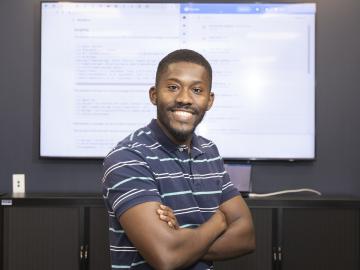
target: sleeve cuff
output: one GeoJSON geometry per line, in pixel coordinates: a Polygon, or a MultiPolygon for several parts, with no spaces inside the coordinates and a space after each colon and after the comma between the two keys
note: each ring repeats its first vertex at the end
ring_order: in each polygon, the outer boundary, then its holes
{"type": "Polygon", "coordinates": [[[125,203],[120,205],[121,206],[116,209],[114,209],[115,214],[117,218],[117,219],[126,211],[132,207],[133,207],[139,204],[147,202],[160,202],[161,204],[161,199],[159,196],[151,195],[142,195],[144,196],[134,198],[130,200],[125,203]]]}
{"type": "Polygon", "coordinates": [[[225,202],[230,199],[231,199],[236,196],[239,196],[240,194],[240,192],[235,188],[231,188],[231,189],[227,191],[228,192],[222,194],[222,199],[221,204],[225,202]]]}

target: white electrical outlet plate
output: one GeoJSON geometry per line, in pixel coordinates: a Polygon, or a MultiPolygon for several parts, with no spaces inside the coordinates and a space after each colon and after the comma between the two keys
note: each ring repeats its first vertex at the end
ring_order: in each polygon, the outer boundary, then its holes
{"type": "Polygon", "coordinates": [[[13,174],[12,178],[13,184],[13,193],[25,193],[25,175],[23,174],[13,174]]]}

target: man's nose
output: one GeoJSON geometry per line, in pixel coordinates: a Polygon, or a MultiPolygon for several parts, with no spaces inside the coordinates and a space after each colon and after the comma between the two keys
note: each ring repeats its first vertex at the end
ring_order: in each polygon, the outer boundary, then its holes
{"type": "Polygon", "coordinates": [[[190,104],[192,103],[192,99],[191,95],[190,90],[186,88],[182,88],[178,93],[177,97],[176,98],[176,102],[186,104],[190,104]]]}

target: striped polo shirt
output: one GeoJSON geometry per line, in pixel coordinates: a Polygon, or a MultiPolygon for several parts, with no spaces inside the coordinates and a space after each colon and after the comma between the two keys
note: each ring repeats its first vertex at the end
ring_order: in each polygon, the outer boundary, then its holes
{"type": "MultiPolygon", "coordinates": [[[[222,203],[239,194],[237,190],[230,181],[229,177],[224,168],[223,161],[214,143],[200,136],[193,134],[190,153],[185,147],[173,143],[165,134],[154,119],[149,125],[136,131],[119,143],[107,156],[104,161],[103,194],[109,217],[110,252],[112,269],[152,269],[129,240],[125,232],[118,221],[119,217],[128,209],[138,204],[153,201],[159,202],[172,208],[181,228],[195,228],[209,219],[222,203]]],[[[201,270],[214,268],[211,262],[199,261],[187,269],[201,270]]]]}

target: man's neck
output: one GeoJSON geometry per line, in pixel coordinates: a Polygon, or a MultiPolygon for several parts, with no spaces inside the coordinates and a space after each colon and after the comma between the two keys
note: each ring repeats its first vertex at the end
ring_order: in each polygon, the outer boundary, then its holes
{"type": "Polygon", "coordinates": [[[157,119],[157,122],[159,126],[161,129],[165,134],[173,143],[188,149],[189,154],[190,153],[191,145],[192,135],[189,136],[186,140],[182,141],[177,140],[172,134],[168,132],[168,131],[162,123],[157,119]]]}

